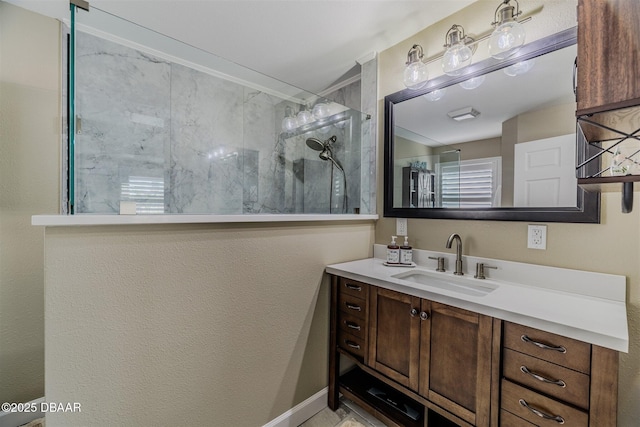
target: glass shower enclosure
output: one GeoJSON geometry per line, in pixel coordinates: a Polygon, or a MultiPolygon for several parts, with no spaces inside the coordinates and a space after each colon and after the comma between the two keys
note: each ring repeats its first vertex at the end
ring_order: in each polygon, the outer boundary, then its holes
{"type": "Polygon", "coordinates": [[[368,172],[368,166],[362,167],[365,151],[372,150],[368,116],[356,110],[268,77],[176,40],[94,8],[89,11],[81,10],[72,5],[69,49],[68,116],[69,130],[67,196],[66,205],[70,214],[118,214],[125,205],[139,214],[325,214],[368,213],[360,207],[375,206],[361,190],[361,177],[368,172]]]}

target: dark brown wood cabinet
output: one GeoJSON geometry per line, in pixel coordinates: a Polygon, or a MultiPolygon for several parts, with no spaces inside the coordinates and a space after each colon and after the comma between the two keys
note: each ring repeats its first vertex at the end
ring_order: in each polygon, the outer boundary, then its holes
{"type": "Polygon", "coordinates": [[[377,287],[372,290],[371,304],[369,361],[368,365],[397,382],[414,391],[418,392],[419,375],[420,335],[421,321],[419,316],[420,310],[420,298],[377,287]]]}
{"type": "Polygon", "coordinates": [[[636,0],[579,0],[578,4],[577,81],[576,85],[577,109],[578,116],[640,105],[640,78],[638,67],[640,60],[640,32],[637,27],[640,20],[640,3],[636,0]]]}
{"type": "Polygon", "coordinates": [[[474,426],[490,426],[489,414],[491,386],[492,318],[483,315],[386,289],[374,287],[371,291],[370,315],[369,364],[372,368],[411,390],[451,414],[474,426]]]}
{"type": "Polygon", "coordinates": [[[617,352],[569,338],[504,321],[503,346],[503,362],[501,392],[501,426],[524,425],[550,426],[559,424],[578,427],[616,427],[617,379],[618,364],[617,352]],[[606,383],[602,382],[602,378],[607,378],[606,383]]]}
{"type": "Polygon", "coordinates": [[[434,302],[423,300],[422,311],[431,314],[421,329],[420,394],[432,402],[469,423],[476,426],[490,426],[490,413],[492,342],[492,318],[469,311],[434,302]]]}
{"type": "Polygon", "coordinates": [[[339,392],[351,399],[389,426],[408,427],[449,427],[453,426],[512,427],[549,426],[562,425],[584,427],[616,427],[617,416],[618,352],[609,349],[498,319],[470,311],[377,286],[332,275],[328,406],[335,411],[338,407],[339,392]],[[341,370],[341,361],[351,366],[349,370],[341,370]]]}

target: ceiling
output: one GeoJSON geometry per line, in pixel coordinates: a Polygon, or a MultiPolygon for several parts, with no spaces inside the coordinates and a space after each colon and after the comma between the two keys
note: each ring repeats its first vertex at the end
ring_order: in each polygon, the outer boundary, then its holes
{"type": "Polygon", "coordinates": [[[447,16],[471,4],[475,0],[428,0],[414,1],[392,0],[130,0],[90,0],[91,7],[103,10],[215,54],[231,61],[311,92],[318,93],[338,82],[353,72],[356,60],[372,53],[383,51],[447,16]]]}
{"type": "Polygon", "coordinates": [[[521,114],[563,104],[574,104],[573,83],[574,60],[576,56],[576,46],[572,45],[532,59],[532,67],[527,73],[513,77],[507,75],[501,70],[490,73],[478,88],[471,90],[464,89],[458,84],[447,87],[442,98],[436,101],[431,101],[422,95],[394,105],[394,117],[396,128],[396,133],[408,139],[431,146],[448,145],[499,137],[502,133],[503,122],[521,114]],[[469,106],[481,113],[475,118],[458,122],[450,118],[447,113],[463,109],[469,106]]]}

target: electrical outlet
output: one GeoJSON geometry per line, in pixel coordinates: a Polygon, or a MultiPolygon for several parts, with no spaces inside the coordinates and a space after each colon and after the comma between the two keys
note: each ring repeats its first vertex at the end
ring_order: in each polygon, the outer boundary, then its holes
{"type": "Polygon", "coordinates": [[[546,250],[547,225],[528,225],[528,248],[535,249],[546,250]]]}
{"type": "Polygon", "coordinates": [[[401,236],[407,236],[407,219],[405,218],[396,218],[396,235],[401,236]]]}

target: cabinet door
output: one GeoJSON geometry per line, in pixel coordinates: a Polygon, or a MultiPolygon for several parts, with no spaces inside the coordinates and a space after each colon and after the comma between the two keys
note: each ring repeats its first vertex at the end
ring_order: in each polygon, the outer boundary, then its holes
{"type": "Polygon", "coordinates": [[[486,316],[438,303],[425,301],[423,308],[430,315],[428,320],[423,323],[421,331],[420,378],[420,394],[455,415],[475,426],[488,426],[490,421],[491,359],[492,319],[486,316]]]}
{"type": "Polygon", "coordinates": [[[399,383],[413,390],[418,391],[418,374],[420,335],[420,298],[381,288],[371,288],[370,317],[370,330],[369,365],[373,368],[399,383]]]}
{"type": "Polygon", "coordinates": [[[638,75],[637,61],[640,54],[640,32],[636,30],[640,21],[640,3],[636,0],[579,0],[578,9],[578,34],[577,111],[579,115],[626,107],[640,104],[640,79],[638,75]]]}

